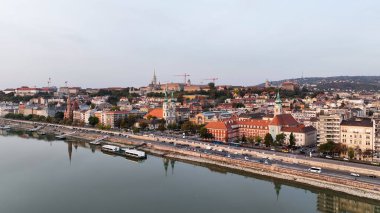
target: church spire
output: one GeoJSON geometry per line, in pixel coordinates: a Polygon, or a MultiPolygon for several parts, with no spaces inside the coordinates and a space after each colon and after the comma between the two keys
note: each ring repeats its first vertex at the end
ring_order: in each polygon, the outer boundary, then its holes
{"type": "Polygon", "coordinates": [[[274,113],[275,117],[277,115],[283,114],[282,107],[282,100],[281,100],[279,91],[278,89],[275,102],[274,113]]]}

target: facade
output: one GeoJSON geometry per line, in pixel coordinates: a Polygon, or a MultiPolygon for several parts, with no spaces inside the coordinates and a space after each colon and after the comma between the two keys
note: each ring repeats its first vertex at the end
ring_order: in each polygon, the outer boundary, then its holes
{"type": "Polygon", "coordinates": [[[375,156],[378,161],[380,161],[380,113],[376,113],[373,119],[375,131],[374,148],[375,152],[375,156]]]}
{"type": "Polygon", "coordinates": [[[331,115],[321,115],[319,116],[319,120],[317,126],[318,135],[317,136],[317,142],[320,144],[327,143],[328,141],[332,141],[336,143],[340,143],[340,124],[342,120],[342,117],[338,114],[335,114],[331,115]]]}
{"type": "Polygon", "coordinates": [[[112,128],[118,127],[119,122],[127,117],[129,113],[129,111],[105,111],[107,112],[103,112],[102,120],[102,124],[106,126],[110,126],[112,128]]]}
{"type": "Polygon", "coordinates": [[[165,99],[163,105],[163,117],[165,120],[167,125],[171,124],[175,124],[177,122],[176,115],[176,99],[174,99],[173,91],[172,91],[170,100],[169,98],[168,100],[167,90],[165,93],[165,99]]]}
{"type": "Polygon", "coordinates": [[[24,86],[25,87],[17,88],[15,91],[15,96],[22,96],[20,97],[29,96],[33,96],[39,93],[40,93],[40,89],[38,88],[31,88],[24,86]]]}
{"type": "MultiPolygon", "coordinates": [[[[341,143],[345,145],[349,148],[353,148],[359,153],[365,153],[363,152],[371,153],[375,148],[374,144],[375,134],[375,130],[374,125],[372,120],[368,118],[355,118],[348,120],[342,120],[340,127],[340,132],[341,143]]],[[[360,158],[362,156],[357,156],[360,158]]]]}
{"type": "Polygon", "coordinates": [[[283,127],[281,130],[286,136],[285,144],[290,144],[290,143],[289,139],[292,132],[295,139],[295,146],[299,146],[299,147],[303,146],[307,146],[314,145],[316,142],[317,136],[317,132],[315,128],[311,126],[306,127],[303,125],[299,125],[296,127],[283,127]]]}

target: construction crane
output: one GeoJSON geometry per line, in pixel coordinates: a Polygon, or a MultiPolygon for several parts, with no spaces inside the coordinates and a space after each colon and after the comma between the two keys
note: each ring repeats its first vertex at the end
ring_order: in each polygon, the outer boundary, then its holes
{"type": "Polygon", "coordinates": [[[184,77],[184,84],[187,84],[187,77],[191,76],[190,75],[186,73],[180,75],[176,75],[174,76],[179,76],[184,77]]]}
{"type": "Polygon", "coordinates": [[[207,80],[211,81],[215,84],[216,81],[219,80],[218,78],[214,77],[215,78],[204,79],[202,80],[207,80]]]}

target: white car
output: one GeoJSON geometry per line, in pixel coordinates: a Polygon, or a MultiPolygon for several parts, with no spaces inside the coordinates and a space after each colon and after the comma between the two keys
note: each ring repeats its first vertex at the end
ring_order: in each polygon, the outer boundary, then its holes
{"type": "Polygon", "coordinates": [[[250,159],[246,156],[243,158],[248,161],[250,159]]]}
{"type": "Polygon", "coordinates": [[[350,173],[350,175],[356,177],[360,177],[360,175],[356,173],[350,173]]]}

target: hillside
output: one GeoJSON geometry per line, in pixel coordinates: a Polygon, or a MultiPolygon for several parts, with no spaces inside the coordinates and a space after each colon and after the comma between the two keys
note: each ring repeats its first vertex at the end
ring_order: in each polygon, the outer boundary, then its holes
{"type": "MultiPolygon", "coordinates": [[[[380,76],[336,76],[334,77],[311,77],[305,78],[289,79],[278,81],[272,81],[271,84],[274,85],[279,85],[283,82],[288,81],[296,82],[302,86],[306,86],[309,88],[314,88],[317,90],[329,90],[334,89],[332,90],[350,91],[348,90],[355,91],[380,91],[380,76]]],[[[259,86],[264,86],[264,84],[260,84],[259,86]]]]}

